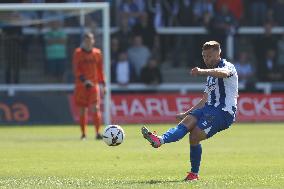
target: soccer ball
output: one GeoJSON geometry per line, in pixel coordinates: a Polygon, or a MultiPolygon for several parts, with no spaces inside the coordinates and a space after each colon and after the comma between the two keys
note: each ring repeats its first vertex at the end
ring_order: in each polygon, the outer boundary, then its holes
{"type": "Polygon", "coordinates": [[[123,141],[125,137],[125,135],[123,129],[118,125],[108,125],[105,129],[103,135],[103,140],[107,145],[112,146],[116,146],[120,145],[123,141]]]}

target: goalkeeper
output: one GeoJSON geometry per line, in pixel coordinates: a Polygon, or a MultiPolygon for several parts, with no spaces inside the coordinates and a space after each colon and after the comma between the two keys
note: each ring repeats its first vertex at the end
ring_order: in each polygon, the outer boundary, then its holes
{"type": "Polygon", "coordinates": [[[79,109],[80,119],[81,137],[82,141],[86,139],[86,135],[88,115],[88,108],[90,107],[92,111],[93,115],[92,116],[95,129],[95,139],[102,140],[102,135],[100,134],[100,130],[102,122],[102,118],[100,108],[100,84],[102,84],[103,88],[102,94],[105,95],[105,78],[103,70],[103,63],[101,50],[97,48],[94,48],[95,43],[95,39],[92,33],[89,32],[84,34],[82,43],[80,47],[75,49],[73,57],[73,67],[75,79],[75,88],[74,95],[75,103],[79,109]]]}

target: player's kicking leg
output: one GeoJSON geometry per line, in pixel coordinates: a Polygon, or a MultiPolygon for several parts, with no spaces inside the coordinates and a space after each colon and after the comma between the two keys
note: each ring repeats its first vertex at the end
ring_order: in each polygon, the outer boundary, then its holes
{"type": "Polygon", "coordinates": [[[156,134],[149,131],[149,129],[144,126],[141,128],[141,132],[144,138],[149,141],[151,145],[155,148],[158,148],[159,147],[164,143],[161,137],[157,136],[156,134]]]}
{"type": "Polygon", "coordinates": [[[142,134],[145,139],[148,140],[153,147],[156,148],[160,147],[162,144],[167,143],[175,142],[181,139],[182,138],[196,126],[197,119],[193,116],[191,115],[189,115],[183,120],[174,128],[169,129],[168,131],[161,136],[158,136],[154,133],[144,126],[141,129],[142,134]]]}
{"type": "Polygon", "coordinates": [[[201,158],[202,150],[201,145],[198,143],[206,138],[206,134],[204,131],[197,127],[197,119],[196,117],[192,115],[187,115],[177,126],[177,127],[169,129],[168,131],[161,136],[158,136],[150,131],[146,127],[142,127],[141,131],[144,138],[147,139],[154,148],[158,148],[159,147],[163,144],[168,143],[175,142],[179,140],[185,136],[189,131],[190,133],[190,145],[191,143],[190,150],[191,170],[185,179],[187,181],[192,181],[197,180],[199,179],[198,174],[201,158]]]}

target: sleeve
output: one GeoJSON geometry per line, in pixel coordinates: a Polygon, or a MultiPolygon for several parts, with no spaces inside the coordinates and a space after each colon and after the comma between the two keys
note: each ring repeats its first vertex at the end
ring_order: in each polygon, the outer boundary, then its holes
{"type": "Polygon", "coordinates": [[[208,87],[207,84],[204,90],[205,91],[203,92],[208,94],[208,87]]]}
{"type": "Polygon", "coordinates": [[[204,90],[205,91],[203,92],[208,94],[208,87],[207,84],[204,90]]]}
{"type": "Polygon", "coordinates": [[[204,90],[205,91],[203,92],[208,94],[209,90],[208,89],[208,82],[209,78],[207,76],[206,85],[204,90]]]}
{"type": "Polygon", "coordinates": [[[99,59],[98,64],[98,79],[99,83],[105,84],[105,78],[103,66],[103,61],[102,54],[100,53],[98,53],[98,61],[99,59]]]}
{"type": "Polygon", "coordinates": [[[73,66],[73,70],[75,78],[75,80],[79,79],[80,81],[84,82],[85,78],[85,76],[84,76],[82,67],[79,62],[80,60],[80,55],[76,49],[73,55],[73,59],[72,62],[73,66]]]}
{"type": "Polygon", "coordinates": [[[236,74],[237,70],[236,72],[236,69],[234,65],[225,65],[224,68],[229,70],[229,74],[228,78],[236,74]]]}

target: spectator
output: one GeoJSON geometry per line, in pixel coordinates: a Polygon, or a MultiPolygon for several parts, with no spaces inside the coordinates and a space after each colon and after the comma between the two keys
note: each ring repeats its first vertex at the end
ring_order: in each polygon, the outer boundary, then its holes
{"type": "MultiPolygon", "coordinates": [[[[179,67],[181,63],[185,62],[186,64],[190,66],[194,61],[193,59],[194,55],[194,36],[192,35],[176,35],[172,37],[174,40],[175,45],[173,49],[172,50],[172,66],[175,67],[179,67]]],[[[178,11],[178,22],[179,26],[189,26],[193,25],[193,4],[194,3],[189,0],[183,0],[179,2],[178,11]]]]}
{"type": "Polygon", "coordinates": [[[267,6],[266,1],[268,0],[250,0],[250,12],[251,14],[250,16],[252,23],[250,23],[254,26],[259,26],[264,24],[266,12],[267,12],[267,6]]]}
{"type": "Polygon", "coordinates": [[[148,60],[151,55],[150,51],[147,47],[143,45],[143,41],[141,36],[140,35],[136,35],[133,39],[133,44],[128,50],[128,55],[130,63],[134,66],[135,70],[135,73],[138,78],[140,78],[140,75],[142,67],[146,65],[148,60]]]}
{"type": "Polygon", "coordinates": [[[235,56],[233,57],[236,57],[242,53],[243,52],[244,52],[249,55],[249,59],[251,59],[255,60],[254,48],[252,42],[251,37],[250,37],[243,35],[236,35],[235,38],[235,45],[236,43],[235,52],[235,56]]]}
{"type": "Polygon", "coordinates": [[[252,81],[254,81],[254,69],[251,62],[250,61],[248,57],[248,56],[247,52],[241,52],[239,55],[238,60],[235,64],[235,67],[237,71],[239,78],[239,82],[244,83],[246,87],[252,81]]]}
{"type": "Polygon", "coordinates": [[[202,23],[202,27],[203,25],[208,31],[209,32],[207,36],[203,36],[204,41],[205,40],[204,38],[208,39],[207,40],[207,41],[213,38],[214,37],[210,36],[213,31],[214,34],[214,28],[213,23],[214,25],[214,19],[213,21],[214,17],[208,12],[205,12],[203,16],[203,19],[201,25],[202,23]]]}
{"type": "Polygon", "coordinates": [[[211,33],[213,37],[222,43],[224,47],[222,50],[222,53],[225,57],[226,55],[226,44],[225,42],[227,35],[231,35],[235,34],[236,26],[237,28],[237,23],[233,15],[229,12],[228,8],[225,4],[220,8],[222,9],[218,12],[217,13],[212,22],[211,33]]]}
{"type": "Polygon", "coordinates": [[[146,8],[146,2],[143,0],[134,0],[135,4],[137,5],[138,9],[140,12],[144,12],[146,8]]]}
{"type": "Polygon", "coordinates": [[[216,17],[215,18],[215,26],[216,24],[217,33],[222,34],[226,34],[234,33],[235,29],[236,29],[237,23],[235,18],[233,14],[232,15],[227,6],[228,5],[223,4],[221,8],[219,12],[218,10],[216,17]]]}
{"type": "Polygon", "coordinates": [[[121,18],[121,20],[119,29],[120,30],[115,33],[114,33],[113,37],[117,38],[119,41],[120,46],[120,50],[125,51],[130,47],[131,39],[133,33],[131,29],[128,24],[128,20],[127,16],[125,16],[121,18]]]}
{"type": "Polygon", "coordinates": [[[159,69],[157,60],[153,58],[150,58],[147,64],[142,68],[141,73],[141,82],[145,83],[146,84],[156,85],[162,83],[162,77],[160,69],[159,69]]]}
{"type": "Polygon", "coordinates": [[[178,21],[180,26],[192,26],[193,24],[193,2],[190,0],[181,0],[178,12],[178,21]]]}
{"type": "Polygon", "coordinates": [[[148,14],[146,13],[142,14],[141,14],[139,18],[139,22],[138,22],[134,25],[133,30],[134,35],[141,35],[144,43],[149,49],[151,49],[153,48],[154,38],[155,38],[157,34],[155,29],[153,25],[153,24],[150,23],[148,19],[148,14]]]}
{"type": "Polygon", "coordinates": [[[113,82],[122,85],[126,85],[131,82],[134,82],[135,80],[135,72],[134,67],[133,67],[128,60],[127,54],[126,52],[122,52],[119,54],[119,58],[118,61],[114,64],[112,69],[114,74],[114,78],[113,82]]]}
{"type": "MultiPolygon", "coordinates": [[[[147,9],[149,13],[149,17],[152,18],[154,27],[157,29],[158,27],[169,26],[170,24],[170,15],[172,15],[171,10],[171,4],[172,2],[168,0],[148,0],[147,3],[147,9]]],[[[157,41],[159,41],[159,45],[160,55],[161,61],[166,61],[168,57],[168,52],[172,49],[168,47],[172,47],[175,40],[171,37],[168,35],[160,35],[159,37],[155,39],[157,43],[157,41]]]]}
{"type": "Polygon", "coordinates": [[[163,10],[162,7],[163,1],[159,0],[146,0],[147,4],[146,9],[149,14],[150,20],[152,20],[155,28],[159,27],[164,26],[163,10]]]}
{"type": "MultiPolygon", "coordinates": [[[[206,35],[195,35],[191,38],[193,38],[193,46],[202,46],[204,43],[204,41],[209,41],[213,39],[220,38],[222,38],[219,36],[223,36],[221,33],[221,35],[217,32],[215,30],[215,22],[214,18],[212,14],[208,12],[205,12],[203,16],[203,19],[201,24],[205,27],[208,32],[208,34],[206,35]]],[[[193,58],[190,60],[188,65],[192,68],[192,67],[199,66],[203,68],[205,68],[204,64],[200,64],[200,62],[203,62],[202,57],[199,53],[195,53],[196,49],[195,48],[191,48],[189,53],[192,54],[193,58]]],[[[222,53],[223,55],[224,51],[222,48],[222,53]]]]}
{"type": "Polygon", "coordinates": [[[243,16],[243,7],[242,0],[217,0],[216,3],[216,7],[217,11],[221,11],[223,5],[226,5],[227,6],[229,11],[233,14],[235,19],[238,21],[240,21],[243,16]]]}
{"type": "Polygon", "coordinates": [[[194,21],[195,25],[201,25],[203,19],[203,15],[207,12],[209,14],[213,16],[215,11],[214,10],[214,6],[212,0],[202,0],[198,1],[195,1],[194,6],[193,4],[194,8],[193,6],[194,21]]]}
{"type": "MultiPolygon", "coordinates": [[[[35,19],[39,19],[39,17],[38,12],[34,11],[21,11],[20,13],[23,18],[29,20],[35,19]]],[[[22,3],[44,3],[43,0],[22,0],[22,3]]]]}
{"type": "Polygon", "coordinates": [[[117,38],[113,37],[111,40],[111,64],[113,64],[117,62],[118,61],[119,51],[120,53],[119,40],[117,38]]]}
{"type": "Polygon", "coordinates": [[[162,0],[162,1],[164,8],[164,10],[163,8],[165,14],[163,15],[166,15],[167,19],[165,19],[165,25],[168,26],[177,26],[178,24],[178,15],[179,9],[180,3],[179,5],[179,0],[162,0]]]}
{"type": "Polygon", "coordinates": [[[258,75],[261,81],[279,81],[282,77],[281,71],[277,65],[276,62],[276,53],[275,49],[268,49],[265,54],[266,56],[265,58],[258,67],[258,75]]]}
{"type": "Polygon", "coordinates": [[[265,17],[265,23],[269,23],[273,26],[277,25],[277,22],[275,21],[274,14],[274,10],[270,8],[268,9],[267,10],[265,17]]]}
{"type": "MultiPolygon", "coordinates": [[[[1,25],[3,25],[2,31],[2,35],[4,40],[4,49],[3,47],[4,52],[5,72],[5,81],[7,84],[14,83],[19,83],[20,79],[20,69],[23,63],[23,49],[24,45],[23,42],[22,27],[18,25],[21,21],[22,18],[18,12],[1,12],[0,15],[0,19],[1,25]]],[[[13,1],[10,3],[19,3],[19,1],[13,1]]]]}
{"type": "Polygon", "coordinates": [[[168,26],[173,26],[173,23],[175,23],[176,19],[178,5],[178,1],[180,0],[148,0],[147,3],[147,9],[150,13],[150,17],[153,17],[155,27],[168,26]]]}
{"type": "Polygon", "coordinates": [[[273,36],[271,32],[272,28],[272,26],[270,23],[266,23],[264,26],[265,34],[260,37],[258,37],[256,38],[254,43],[255,47],[255,53],[257,56],[257,61],[260,62],[264,62],[262,61],[266,58],[266,54],[269,49],[276,51],[277,47],[277,41],[275,37],[276,36],[273,36]]]}
{"type": "Polygon", "coordinates": [[[278,42],[277,44],[278,54],[277,52],[278,56],[277,59],[277,63],[279,66],[280,67],[283,69],[284,67],[284,33],[283,33],[281,38],[278,42]]]}
{"type": "Polygon", "coordinates": [[[284,8],[284,0],[276,0],[276,1],[272,7],[274,11],[274,17],[277,24],[277,25],[282,26],[284,26],[284,16],[283,12],[284,8]]]}
{"type": "Polygon", "coordinates": [[[137,23],[138,19],[138,18],[142,12],[140,12],[139,8],[135,1],[133,0],[122,0],[119,6],[120,14],[122,15],[119,17],[124,17],[128,18],[127,22],[130,27],[134,26],[137,23]]]}
{"type": "Polygon", "coordinates": [[[161,60],[161,49],[160,40],[160,36],[158,35],[154,38],[153,47],[151,50],[152,57],[156,58],[157,60],[161,60]]]}
{"type": "Polygon", "coordinates": [[[58,79],[58,81],[62,81],[62,78],[65,71],[66,65],[66,60],[67,56],[66,51],[66,41],[67,37],[66,34],[62,28],[62,23],[59,21],[53,21],[49,23],[50,25],[50,31],[47,32],[44,37],[46,45],[46,50],[45,48],[46,56],[46,70],[48,74],[50,74],[58,79]]]}

